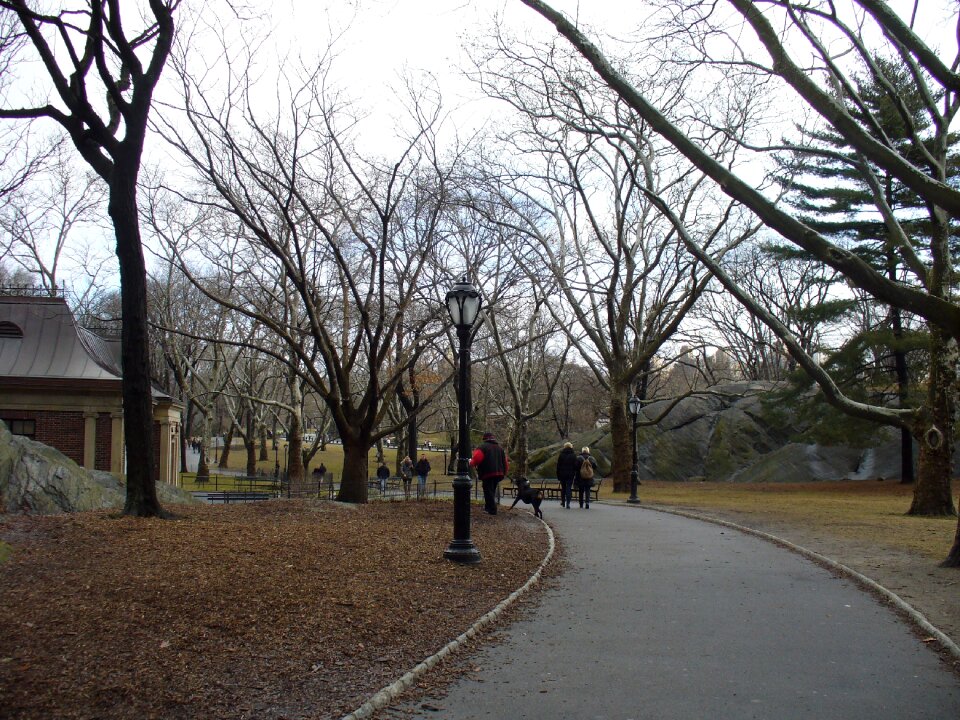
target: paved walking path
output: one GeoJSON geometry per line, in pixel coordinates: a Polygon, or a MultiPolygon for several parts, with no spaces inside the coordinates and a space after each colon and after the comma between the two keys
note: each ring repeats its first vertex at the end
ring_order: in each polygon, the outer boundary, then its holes
{"type": "Polygon", "coordinates": [[[554,503],[545,505],[546,515],[566,548],[571,569],[543,594],[535,610],[500,633],[504,642],[484,648],[470,664],[482,669],[455,684],[446,698],[428,702],[435,710],[416,705],[414,716],[448,720],[499,719],[563,720],[747,718],[840,720],[933,719],[960,718],[960,681],[891,610],[846,579],[840,579],[806,559],[763,540],[729,528],[634,507],[595,504],[589,509],[562,510],[554,503]]]}

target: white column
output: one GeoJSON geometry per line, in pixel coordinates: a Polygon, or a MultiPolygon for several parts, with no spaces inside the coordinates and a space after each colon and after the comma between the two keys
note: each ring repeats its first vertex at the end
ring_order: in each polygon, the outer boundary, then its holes
{"type": "Polygon", "coordinates": [[[124,455],[125,444],[124,439],[124,425],[122,413],[113,413],[111,416],[111,443],[110,472],[117,475],[123,475],[125,470],[124,455]]]}
{"type": "Polygon", "coordinates": [[[88,469],[93,470],[96,466],[96,430],[98,413],[94,412],[84,412],[84,435],[83,458],[83,466],[88,469]]]}

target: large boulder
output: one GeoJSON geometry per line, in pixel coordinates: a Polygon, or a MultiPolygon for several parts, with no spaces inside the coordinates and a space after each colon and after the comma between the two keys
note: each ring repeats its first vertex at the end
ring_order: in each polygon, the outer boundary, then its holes
{"type": "MultiPolygon", "coordinates": [[[[764,403],[770,398],[771,385],[765,383],[741,382],[716,386],[706,393],[682,399],[671,409],[667,401],[653,402],[644,409],[638,430],[638,467],[640,480],[690,480],[761,482],[886,478],[900,478],[899,435],[890,428],[879,428],[871,443],[862,447],[817,445],[797,442],[796,438],[803,429],[794,414],[782,406],[772,413],[764,403]]],[[[582,444],[590,445],[594,455],[605,460],[601,465],[601,473],[606,474],[612,454],[612,443],[608,434],[598,438],[597,431],[591,431],[587,436],[573,439],[577,451],[582,444]]],[[[541,463],[531,463],[540,477],[553,477],[558,446],[551,446],[547,452],[534,455],[541,463]]]]}
{"type": "MultiPolygon", "coordinates": [[[[125,502],[125,485],[111,473],[91,471],[79,466],[56,449],[24,437],[12,435],[0,422],[0,513],[52,514],[99,509],[122,508],[125,502]]],[[[188,493],[164,483],[158,483],[157,490],[161,503],[172,504],[194,502],[192,496],[188,493]]]]}

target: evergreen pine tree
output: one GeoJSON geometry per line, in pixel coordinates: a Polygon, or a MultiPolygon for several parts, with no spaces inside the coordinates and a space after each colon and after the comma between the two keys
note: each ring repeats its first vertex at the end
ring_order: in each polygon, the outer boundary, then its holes
{"type": "MultiPolygon", "coordinates": [[[[864,160],[837,135],[830,132],[805,131],[806,144],[778,158],[781,169],[779,179],[786,192],[787,202],[797,210],[805,223],[861,256],[894,281],[908,282],[898,247],[878,208],[885,203],[909,237],[929,234],[929,215],[922,199],[883,170],[872,165],[867,173],[864,160]],[[870,174],[877,180],[873,186],[868,180],[870,174]]],[[[900,308],[888,307],[879,322],[870,324],[852,337],[827,361],[837,380],[851,396],[877,401],[878,395],[891,394],[889,400],[905,407],[911,403],[911,367],[925,364],[923,334],[914,319],[904,315],[900,308]],[[884,376],[895,380],[895,392],[888,393],[884,376]]],[[[898,62],[878,58],[874,60],[880,73],[856,79],[856,96],[863,105],[852,110],[883,140],[905,155],[917,156],[914,136],[922,137],[930,125],[924,112],[924,104],[909,69],[898,62]]],[[[913,442],[909,430],[901,429],[901,478],[904,483],[914,482],[913,442]]],[[[838,422],[837,412],[822,406],[815,410],[806,407],[805,412],[821,417],[829,428],[843,425],[852,430],[864,430],[856,423],[838,422]]],[[[828,321],[852,310],[851,303],[837,303],[829,307],[804,310],[828,321]]],[[[957,178],[957,155],[951,152],[950,175],[957,178]]],[[[774,258],[797,250],[779,247],[770,250],[774,258]]]]}

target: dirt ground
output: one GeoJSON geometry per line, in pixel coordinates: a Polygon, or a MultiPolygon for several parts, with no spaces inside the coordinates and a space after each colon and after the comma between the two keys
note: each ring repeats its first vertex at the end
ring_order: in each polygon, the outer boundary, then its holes
{"type": "Polygon", "coordinates": [[[178,520],[142,520],[92,513],[42,517],[0,516],[0,539],[9,544],[7,560],[0,565],[0,712],[4,718],[338,718],[453,639],[527,580],[547,554],[546,530],[527,513],[474,514],[472,535],[485,560],[477,566],[460,566],[442,558],[453,529],[450,503],[380,503],[357,507],[317,501],[276,501],[227,506],[174,507],[178,520]]]}
{"type": "MultiPolygon", "coordinates": [[[[485,559],[479,566],[461,567],[441,557],[453,530],[450,503],[388,503],[354,507],[318,501],[286,501],[242,505],[177,507],[178,520],[139,520],[95,513],[42,517],[0,516],[0,539],[9,544],[0,555],[0,712],[4,718],[339,718],[448,642],[527,580],[546,554],[547,534],[528,512],[473,513],[473,536],[485,559]]],[[[879,582],[915,607],[957,643],[960,638],[959,570],[938,568],[929,555],[885,543],[865,524],[859,532],[776,513],[687,506],[688,510],[756,528],[829,557],[879,582]]],[[[460,673],[471,671],[469,647],[425,677],[403,700],[419,707],[460,673]]],[[[512,612],[524,612],[537,599],[528,595],[512,612]]],[[[564,565],[560,559],[549,568],[552,583],[564,565]]],[[[491,640],[489,635],[471,642],[472,647],[491,640]]]]}

